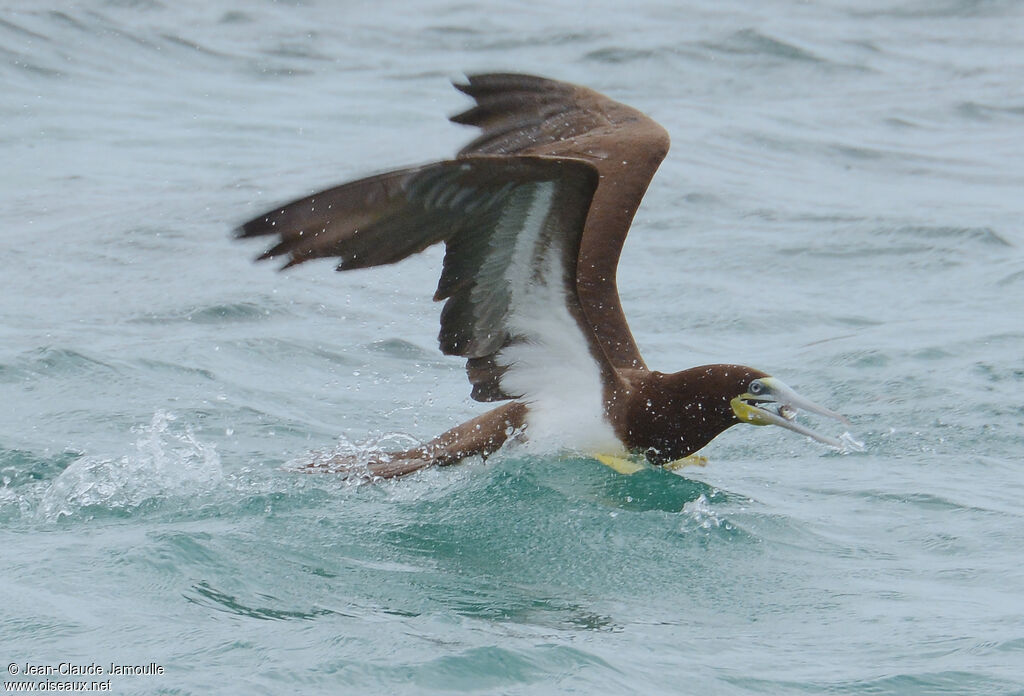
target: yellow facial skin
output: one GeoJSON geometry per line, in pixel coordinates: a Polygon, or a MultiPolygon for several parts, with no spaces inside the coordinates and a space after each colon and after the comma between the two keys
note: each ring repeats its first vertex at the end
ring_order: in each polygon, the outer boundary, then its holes
{"type": "Polygon", "coordinates": [[[775,424],[775,421],[766,418],[766,411],[750,404],[745,400],[756,398],[751,393],[745,393],[730,400],[730,405],[737,418],[742,422],[754,425],[768,425],[775,424]]]}
{"type": "Polygon", "coordinates": [[[847,426],[850,422],[842,415],[814,403],[799,395],[779,380],[769,377],[762,377],[751,383],[759,385],[758,393],[754,394],[753,389],[730,400],[732,411],[740,422],[755,425],[776,425],[798,433],[834,448],[844,451],[845,447],[842,441],[819,433],[793,421],[798,409],[803,410],[837,420],[847,426]],[[778,412],[759,407],[756,403],[775,404],[778,408],[778,412]]]}

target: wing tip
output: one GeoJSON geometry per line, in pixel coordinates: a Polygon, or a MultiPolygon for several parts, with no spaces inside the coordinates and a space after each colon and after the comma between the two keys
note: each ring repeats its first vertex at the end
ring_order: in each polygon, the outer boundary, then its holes
{"type": "Polygon", "coordinates": [[[261,262],[275,259],[281,256],[288,255],[288,260],[276,270],[283,271],[306,261],[309,257],[298,255],[290,242],[286,240],[282,240],[281,242],[267,249],[255,258],[253,262],[261,262]]]}
{"type": "Polygon", "coordinates": [[[273,218],[277,210],[274,211],[254,218],[236,227],[232,232],[234,239],[245,239],[277,233],[276,222],[273,218]]]}
{"type": "Polygon", "coordinates": [[[451,80],[452,86],[457,90],[468,95],[470,94],[472,78],[468,75],[464,74],[461,78],[456,78],[451,80]]]}
{"type": "Polygon", "coordinates": [[[563,91],[574,88],[571,84],[557,80],[526,73],[506,72],[488,72],[482,73],[464,74],[464,81],[452,80],[452,85],[458,90],[476,99],[480,95],[488,93],[510,91],[537,92],[563,91]]]}

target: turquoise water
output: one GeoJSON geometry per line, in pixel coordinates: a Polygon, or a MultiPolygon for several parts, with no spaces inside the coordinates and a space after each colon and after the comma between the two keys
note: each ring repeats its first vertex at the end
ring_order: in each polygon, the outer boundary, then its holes
{"type": "Polygon", "coordinates": [[[1024,405],[1024,137],[1024,7],[1014,2],[778,2],[590,3],[585,11],[546,3],[229,3],[93,2],[13,5],[0,13],[0,402],[0,665],[159,665],[164,673],[98,676],[123,694],[279,693],[1024,694],[1024,405]],[[866,451],[842,456],[778,428],[733,428],[707,448],[708,467],[622,476],[584,457],[511,453],[394,482],[364,486],[288,470],[317,451],[354,451],[426,439],[476,413],[460,363],[436,351],[438,249],[394,268],[338,275],[325,262],[281,274],[250,261],[262,248],[231,241],[231,228],[279,201],[375,171],[449,156],[470,134],[443,119],[468,103],[447,84],[468,70],[527,71],[587,84],[645,110],[666,126],[675,143],[640,212],[618,276],[626,312],[650,365],[667,371],[718,360],[753,364],[850,417],[866,451]]]}

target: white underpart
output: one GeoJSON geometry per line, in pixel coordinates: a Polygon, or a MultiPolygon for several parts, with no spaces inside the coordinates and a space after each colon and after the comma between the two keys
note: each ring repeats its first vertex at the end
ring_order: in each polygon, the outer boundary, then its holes
{"type": "Polygon", "coordinates": [[[558,239],[540,248],[543,226],[552,205],[555,183],[545,182],[535,185],[526,217],[518,220],[504,219],[499,223],[521,225],[506,274],[511,297],[508,327],[510,334],[524,339],[504,349],[496,357],[498,364],[509,367],[501,379],[502,389],[508,393],[523,395],[522,400],[529,406],[526,435],[530,448],[538,451],[573,450],[590,453],[615,453],[624,450],[604,414],[604,396],[600,370],[590,351],[585,337],[566,305],[565,273],[562,256],[565,252],[565,240],[558,239]]]}

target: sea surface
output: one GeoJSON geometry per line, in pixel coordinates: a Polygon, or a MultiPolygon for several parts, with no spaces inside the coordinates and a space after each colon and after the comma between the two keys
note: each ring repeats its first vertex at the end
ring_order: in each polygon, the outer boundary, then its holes
{"type": "Polygon", "coordinates": [[[104,679],[116,694],[1024,694],[1024,3],[1008,0],[464,2],[460,1],[22,1],[0,7],[0,669],[4,683],[104,679]],[[362,452],[424,440],[477,413],[460,361],[436,349],[439,248],[393,267],[338,275],[326,261],[283,272],[252,262],[264,247],[231,239],[232,228],[273,205],[361,175],[450,156],[473,132],[445,121],[470,103],[449,85],[466,72],[523,71],[586,84],[647,112],[671,132],[673,148],[651,187],[622,257],[618,282],[626,312],[650,366],[669,371],[709,362],[750,363],[847,416],[865,451],[840,454],[780,428],[735,427],[708,446],[706,467],[621,475],[579,453],[507,454],[366,486],[293,469],[317,453],[362,452]],[[102,670],[87,678],[61,675],[61,663],[102,670]]]}

